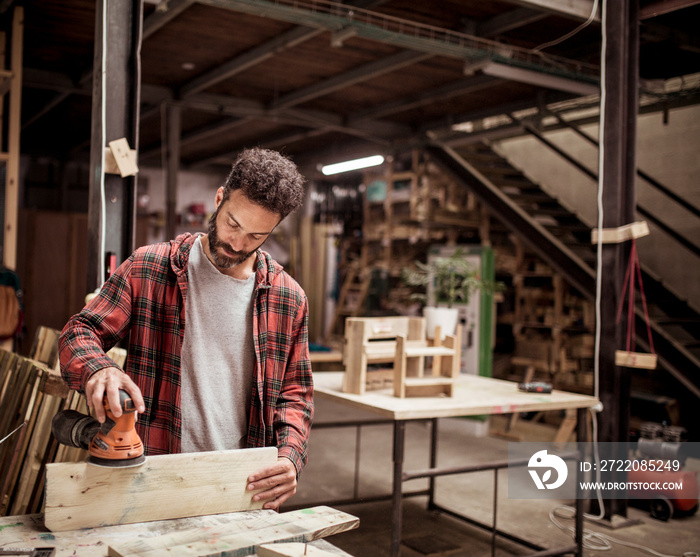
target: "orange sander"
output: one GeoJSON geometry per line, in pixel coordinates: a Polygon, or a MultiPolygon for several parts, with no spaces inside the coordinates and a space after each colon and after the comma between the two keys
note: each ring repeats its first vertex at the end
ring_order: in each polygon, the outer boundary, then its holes
{"type": "Polygon", "coordinates": [[[139,466],[145,462],[143,444],[135,429],[136,410],[132,400],[127,391],[121,390],[119,392],[122,415],[117,419],[111,411],[106,395],[103,400],[106,417],[105,423],[101,424],[94,417],[72,410],[64,410],[56,414],[52,421],[52,431],[57,441],[63,444],[88,450],[89,456],[87,461],[96,465],[110,467],[126,467],[139,466]]]}

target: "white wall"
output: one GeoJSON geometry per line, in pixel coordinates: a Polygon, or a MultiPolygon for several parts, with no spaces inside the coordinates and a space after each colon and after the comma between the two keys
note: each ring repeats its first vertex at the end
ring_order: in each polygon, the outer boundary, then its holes
{"type": "MultiPolygon", "coordinates": [[[[639,116],[637,132],[637,167],[696,207],[700,209],[700,151],[700,106],[671,110],[666,125],[661,113],[639,116]]],[[[534,138],[527,137],[502,141],[495,146],[509,161],[550,194],[558,198],[563,205],[572,210],[588,225],[593,226],[597,223],[597,184],[534,138]]],[[[695,309],[700,310],[700,260],[685,248],[680,247],[661,230],[651,225],[651,234],[637,241],[642,264],[663,278],[664,282],[690,303],[695,309]]],[[[700,247],[700,220],[638,178],[636,195],[638,204],[700,247]]],[[[598,150],[572,131],[564,130],[547,134],[548,139],[598,173],[598,150]]],[[[595,124],[582,129],[597,139],[598,129],[595,124]]]]}

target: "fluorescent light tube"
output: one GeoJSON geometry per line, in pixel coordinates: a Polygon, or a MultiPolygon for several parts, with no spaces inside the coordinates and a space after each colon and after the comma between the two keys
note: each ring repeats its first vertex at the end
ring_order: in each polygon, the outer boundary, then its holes
{"type": "Polygon", "coordinates": [[[380,155],[376,155],[372,156],[338,163],[323,166],[320,171],[325,175],[330,175],[379,165],[384,162],[384,157],[380,155]]]}

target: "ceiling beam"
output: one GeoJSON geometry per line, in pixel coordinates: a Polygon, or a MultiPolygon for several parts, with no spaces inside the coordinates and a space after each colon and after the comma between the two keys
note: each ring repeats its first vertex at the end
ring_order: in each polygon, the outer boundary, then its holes
{"type": "Polygon", "coordinates": [[[378,120],[366,120],[350,123],[346,122],[344,117],[336,113],[317,110],[294,108],[279,109],[271,110],[258,101],[219,95],[199,94],[188,98],[180,102],[187,107],[240,118],[250,117],[265,120],[272,120],[298,126],[331,128],[352,135],[361,135],[376,134],[380,136],[389,135],[401,135],[411,132],[407,126],[378,120]]]}
{"type": "Polygon", "coordinates": [[[500,79],[485,75],[481,75],[448,84],[444,86],[429,90],[417,95],[392,101],[361,111],[353,113],[349,118],[349,122],[354,122],[366,119],[375,119],[398,113],[425,105],[445,101],[453,97],[479,91],[500,83],[500,79]]]}
{"type": "MultiPolygon", "coordinates": [[[[179,94],[182,98],[202,91],[249,68],[261,63],[287,49],[292,48],[324,32],[324,28],[311,28],[305,25],[300,25],[232,59],[209,72],[197,77],[180,88],[179,94]]],[[[382,4],[389,0],[354,0],[347,3],[356,7],[368,8],[382,4]]],[[[185,0],[191,3],[195,0],[185,0]]]]}
{"type": "Polygon", "coordinates": [[[168,0],[159,4],[154,12],[143,21],[143,40],[144,40],[166,25],[197,1],[195,0],[168,0]]]}
{"type": "MultiPolygon", "coordinates": [[[[203,4],[263,17],[320,28],[333,32],[350,27],[355,30],[357,36],[414,51],[460,59],[489,58],[502,60],[506,57],[511,65],[522,65],[534,70],[589,81],[599,76],[598,68],[582,66],[580,62],[542,54],[531,50],[492,41],[458,32],[391,17],[381,13],[348,6],[344,9],[310,10],[291,2],[274,2],[267,0],[198,0],[203,4]]],[[[593,0],[547,0],[546,4],[588,6],[592,9],[593,0]]]]}
{"type": "Polygon", "coordinates": [[[483,67],[483,73],[496,77],[500,77],[507,80],[530,84],[544,88],[559,90],[581,95],[597,94],[600,90],[597,84],[588,83],[554,75],[549,75],[534,71],[509,65],[494,62],[490,62],[483,67]]]}
{"type": "Polygon", "coordinates": [[[281,97],[271,104],[271,108],[276,109],[284,108],[302,103],[307,101],[359,83],[423,61],[432,57],[428,54],[410,51],[403,51],[393,55],[364,65],[360,67],[327,79],[308,87],[301,88],[281,97]]]}
{"type": "Polygon", "coordinates": [[[491,38],[538,21],[549,16],[544,12],[527,8],[517,8],[494,16],[487,20],[482,22],[476,22],[475,30],[477,35],[483,37],[491,38]]]}
{"type": "Polygon", "coordinates": [[[639,13],[639,19],[644,20],[675,11],[699,4],[700,4],[700,0],[658,0],[640,8],[639,13]]]}
{"type": "Polygon", "coordinates": [[[641,36],[647,41],[655,41],[659,42],[668,40],[673,42],[678,48],[689,52],[700,53],[700,37],[695,33],[691,33],[677,29],[673,29],[669,27],[653,21],[645,21],[640,30],[641,36]]]}
{"type": "MultiPolygon", "coordinates": [[[[579,20],[586,20],[589,18],[594,6],[594,0],[504,0],[512,5],[518,5],[579,20]]],[[[600,22],[600,8],[598,8],[598,13],[593,21],[600,22]]]]}
{"type": "MultiPolygon", "coordinates": [[[[226,131],[230,131],[246,124],[252,120],[252,118],[239,118],[231,117],[218,121],[214,124],[205,125],[197,129],[181,135],[179,143],[181,147],[205,140],[222,133],[226,131]]],[[[160,157],[162,154],[163,144],[159,143],[155,145],[139,150],[139,160],[160,157]]]]}
{"type": "Polygon", "coordinates": [[[211,71],[197,77],[180,88],[180,97],[185,98],[190,95],[200,92],[251,67],[261,63],[277,54],[281,51],[295,46],[323,32],[323,29],[310,29],[306,27],[298,26],[232,59],[211,71]]]}

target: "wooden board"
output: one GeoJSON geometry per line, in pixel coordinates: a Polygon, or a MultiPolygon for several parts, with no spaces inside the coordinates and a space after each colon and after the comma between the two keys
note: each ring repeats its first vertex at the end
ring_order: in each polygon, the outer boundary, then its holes
{"type": "MultiPolygon", "coordinates": [[[[281,530],[285,530],[293,536],[296,522],[287,523],[287,513],[278,513],[272,510],[261,509],[256,510],[168,520],[94,528],[52,533],[45,528],[43,514],[31,514],[16,516],[0,517],[0,546],[4,549],[50,546],[55,549],[55,557],[107,557],[110,546],[120,547],[124,544],[147,538],[155,538],[190,530],[211,531],[218,529],[229,531],[229,525],[238,524],[242,526],[233,526],[233,531],[238,531],[244,524],[251,530],[264,526],[274,519],[281,530]]],[[[323,539],[318,539],[307,543],[309,548],[313,546],[329,552],[338,557],[352,557],[323,539]]],[[[308,511],[304,516],[309,516],[311,520],[318,520],[308,511]]]]}
{"type": "Polygon", "coordinates": [[[255,554],[257,547],[262,544],[280,541],[296,541],[307,542],[323,537],[357,528],[360,520],[353,516],[329,507],[320,506],[278,514],[262,514],[253,521],[249,519],[228,523],[219,527],[190,529],[156,537],[144,538],[109,547],[109,556],[114,557],[170,557],[174,555],[186,557],[211,556],[224,555],[228,557],[235,557],[255,554]]]}
{"type": "Polygon", "coordinates": [[[58,531],[214,514],[261,508],[264,502],[252,502],[252,497],[256,492],[246,490],[247,478],[250,474],[277,462],[277,449],[273,447],[264,448],[150,456],[142,466],[127,468],[107,468],[85,463],[55,463],[47,465],[46,488],[45,525],[49,530],[58,531]]]}
{"type": "Polygon", "coordinates": [[[280,543],[264,544],[259,546],[257,552],[258,557],[332,557],[333,553],[310,546],[307,543],[294,542],[290,543],[280,543]]]}

